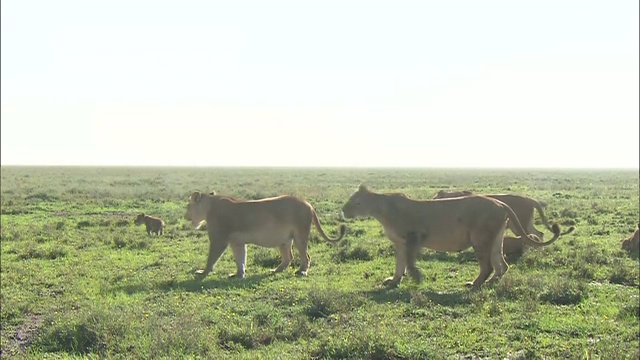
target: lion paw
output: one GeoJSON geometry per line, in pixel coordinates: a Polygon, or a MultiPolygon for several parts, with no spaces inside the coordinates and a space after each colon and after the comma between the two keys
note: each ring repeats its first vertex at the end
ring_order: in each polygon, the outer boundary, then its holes
{"type": "Polygon", "coordinates": [[[397,287],[400,281],[401,280],[395,280],[394,277],[390,277],[386,279],[385,279],[382,284],[384,286],[392,288],[393,287],[397,287]]]}
{"type": "Polygon", "coordinates": [[[466,287],[470,287],[473,290],[479,290],[481,288],[482,284],[474,284],[474,282],[468,281],[470,282],[466,282],[465,285],[466,287]]]}
{"type": "Polygon", "coordinates": [[[307,276],[307,271],[305,271],[299,270],[295,272],[295,275],[300,276],[307,276]]]}

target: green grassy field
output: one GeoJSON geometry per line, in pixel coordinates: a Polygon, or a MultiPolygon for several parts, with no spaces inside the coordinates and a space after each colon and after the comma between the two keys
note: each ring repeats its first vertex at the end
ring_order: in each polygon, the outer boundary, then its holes
{"type": "Polygon", "coordinates": [[[620,249],[620,241],[633,233],[639,220],[638,171],[334,169],[150,168],[51,168],[1,167],[1,358],[99,358],[388,359],[541,359],[639,359],[639,261],[620,249]],[[467,189],[482,193],[517,193],[545,201],[547,218],[565,228],[573,225],[577,229],[546,248],[528,250],[521,258],[511,261],[509,271],[497,284],[473,291],[463,285],[477,275],[479,268],[471,249],[456,254],[424,250],[418,261],[426,280],[418,286],[407,278],[396,289],[385,289],[379,284],[394,271],[393,248],[374,219],[348,220],[346,238],[334,246],[321,240],[314,229],[310,245],[311,265],[307,278],[294,276],[298,258],[287,272],[273,275],[268,271],[279,263],[278,250],[248,246],[246,279],[227,279],[236,268],[229,248],[208,277],[198,281],[192,273],[204,266],[208,247],[207,232],[193,229],[184,217],[188,196],[195,190],[216,192],[249,199],[289,193],[303,197],[313,204],[327,233],[333,237],[338,229],[340,208],[361,181],[376,191],[401,191],[414,198],[431,198],[439,189],[467,189]],[[152,237],[132,222],[138,212],[161,216],[167,224],[164,236],[152,237]]]}

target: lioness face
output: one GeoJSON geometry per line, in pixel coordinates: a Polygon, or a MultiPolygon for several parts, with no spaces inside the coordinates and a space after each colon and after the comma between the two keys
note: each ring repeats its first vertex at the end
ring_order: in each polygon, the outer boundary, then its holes
{"type": "Polygon", "coordinates": [[[342,210],[342,216],[347,219],[358,217],[366,217],[371,216],[372,200],[373,200],[371,194],[367,189],[367,188],[361,185],[357,191],[351,195],[351,196],[343,207],[342,210]]]}
{"type": "Polygon", "coordinates": [[[140,225],[144,223],[144,220],[145,214],[139,214],[134,221],[135,226],[136,225],[140,225]]]}
{"type": "Polygon", "coordinates": [[[206,220],[207,212],[206,213],[205,201],[203,201],[204,196],[198,192],[194,192],[191,196],[190,200],[187,206],[187,210],[185,216],[187,220],[191,221],[194,227],[198,228],[202,222],[206,220]]]}

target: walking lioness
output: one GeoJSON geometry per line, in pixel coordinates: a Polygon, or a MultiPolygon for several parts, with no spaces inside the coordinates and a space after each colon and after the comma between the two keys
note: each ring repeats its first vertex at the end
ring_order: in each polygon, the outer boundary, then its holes
{"type": "Polygon", "coordinates": [[[398,286],[406,270],[417,282],[421,282],[422,276],[416,265],[416,259],[421,247],[426,247],[438,251],[460,251],[473,247],[480,266],[480,272],[476,279],[468,283],[477,289],[494,272],[489,282],[495,282],[509,270],[503,254],[502,243],[507,221],[512,219],[516,227],[516,232],[528,245],[543,246],[549,244],[540,242],[536,235],[527,235],[512,209],[504,203],[492,198],[476,195],[448,199],[426,200],[413,200],[402,195],[376,193],[370,190],[364,185],[360,185],[358,189],[349,199],[342,209],[342,213],[345,218],[372,217],[380,222],[387,236],[393,243],[395,249],[396,267],[394,276],[384,280],[383,285],[398,286]]]}
{"type": "Polygon", "coordinates": [[[195,192],[191,196],[187,208],[186,217],[196,228],[206,220],[210,245],[206,267],[202,270],[196,270],[195,275],[205,276],[211,272],[216,262],[229,245],[232,249],[237,268],[236,273],[229,276],[243,278],[245,274],[246,252],[246,244],[254,244],[266,247],[278,247],[282,260],[280,264],[273,272],[281,272],[289,266],[293,258],[292,249],[292,241],[300,254],[300,266],[296,273],[298,275],[306,275],[310,265],[310,257],[308,253],[308,243],[312,222],[323,238],[333,243],[341,240],[346,232],[346,226],[341,224],[339,237],[335,239],[329,238],[322,229],[315,210],[307,201],[291,196],[285,195],[257,200],[246,201],[218,195],[213,192],[206,194],[195,192]]]}

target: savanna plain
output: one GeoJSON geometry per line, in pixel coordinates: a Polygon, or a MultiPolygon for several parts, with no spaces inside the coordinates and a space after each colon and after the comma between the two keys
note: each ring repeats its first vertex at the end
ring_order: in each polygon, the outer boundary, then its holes
{"type": "MultiPolygon", "coordinates": [[[[638,170],[559,170],[361,169],[2,167],[1,172],[1,358],[78,358],[353,359],[639,359],[639,259],[620,248],[621,241],[633,233],[639,221],[638,170]],[[451,254],[423,249],[417,262],[425,278],[419,285],[406,277],[397,288],[384,288],[380,283],[394,272],[394,250],[378,222],[371,218],[340,220],[340,209],[361,182],[378,192],[402,192],[415,199],[431,199],[438,190],[471,190],[478,193],[510,193],[528,196],[546,202],[545,212],[550,222],[576,229],[547,247],[529,249],[518,259],[507,259],[509,270],[500,281],[473,291],[464,284],[478,276],[479,266],[471,249],[451,254]],[[210,191],[249,200],[288,193],[302,197],[313,205],[328,236],[336,236],[340,223],[348,226],[345,238],[335,245],[324,241],[313,228],[309,248],[312,264],[306,277],[293,275],[299,263],[295,248],[293,265],[283,273],[270,273],[280,262],[278,250],[248,245],[246,278],[227,278],[236,268],[229,248],[206,278],[197,279],[193,272],[204,267],[208,249],[207,231],[195,229],[184,217],[190,193],[210,191]],[[162,218],[167,224],[163,236],[149,235],[132,221],[141,212],[162,218]]],[[[536,211],[535,226],[550,238],[536,211]]]]}

